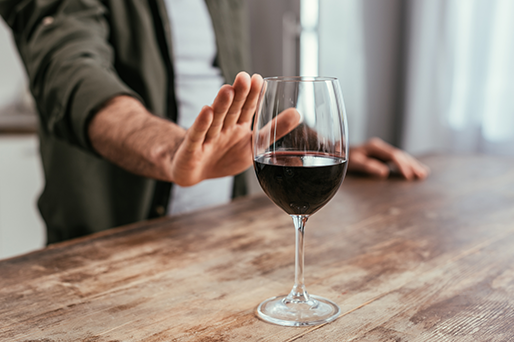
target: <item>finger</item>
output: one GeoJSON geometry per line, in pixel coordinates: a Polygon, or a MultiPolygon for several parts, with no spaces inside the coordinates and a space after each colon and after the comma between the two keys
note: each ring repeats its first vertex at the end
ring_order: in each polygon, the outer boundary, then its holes
{"type": "Polygon", "coordinates": [[[232,103],[234,96],[234,90],[232,86],[228,85],[223,85],[220,89],[212,105],[213,113],[213,119],[209,129],[206,136],[206,140],[212,139],[218,135],[222,128],[224,121],[226,115],[232,103]]]}
{"type": "Polygon", "coordinates": [[[237,123],[239,118],[242,111],[243,106],[246,101],[251,88],[251,79],[249,75],[245,72],[240,72],[236,77],[233,86],[235,93],[233,101],[231,105],[225,118],[223,128],[230,127],[237,123]]]}
{"type": "Polygon", "coordinates": [[[416,178],[422,180],[429,176],[430,170],[427,166],[408,154],[407,153],[407,157],[409,158],[410,164],[411,162],[413,172],[416,178]]]}
{"type": "Polygon", "coordinates": [[[299,124],[301,117],[298,111],[294,108],[288,108],[282,112],[276,117],[259,130],[258,141],[256,142],[258,146],[265,149],[291,131],[299,124]]]}
{"type": "Polygon", "coordinates": [[[211,126],[213,119],[213,109],[208,106],[204,106],[200,112],[192,126],[188,130],[184,142],[185,147],[187,151],[192,151],[197,149],[201,147],[205,140],[207,132],[211,126]]]}
{"type": "Polygon", "coordinates": [[[408,180],[412,180],[415,176],[412,167],[411,161],[406,153],[398,149],[378,138],[373,138],[365,146],[369,156],[374,157],[386,162],[392,162],[399,171],[402,176],[408,180]]]}
{"type": "Polygon", "coordinates": [[[397,168],[399,169],[400,173],[405,179],[409,180],[413,180],[415,177],[415,175],[411,164],[405,153],[399,150],[393,153],[393,156],[392,161],[397,168]]]}
{"type": "Polygon", "coordinates": [[[263,81],[262,77],[258,74],[254,74],[251,79],[251,88],[241,112],[238,123],[246,123],[250,121],[255,113],[256,108],[260,93],[263,85],[263,81]]]}
{"type": "Polygon", "coordinates": [[[274,129],[275,133],[275,140],[278,140],[298,126],[299,122],[300,122],[301,116],[298,111],[294,108],[288,108],[282,112],[272,121],[272,125],[275,125],[274,129]]]}
{"type": "Polygon", "coordinates": [[[377,158],[384,161],[392,161],[394,154],[398,149],[379,138],[372,138],[362,146],[365,151],[366,155],[377,158]]]}
{"type": "Polygon", "coordinates": [[[392,157],[391,162],[401,175],[408,180],[419,179],[424,179],[428,176],[429,172],[429,168],[423,164],[406,152],[398,149],[394,149],[392,153],[392,157]]]}
{"type": "Polygon", "coordinates": [[[390,172],[389,168],[383,163],[376,159],[367,157],[364,153],[360,152],[353,152],[349,159],[349,170],[353,172],[360,172],[364,173],[380,178],[384,179],[388,177],[390,172]]]}
{"type": "Polygon", "coordinates": [[[430,168],[424,164],[421,163],[422,170],[418,172],[416,172],[417,177],[422,180],[427,178],[430,173],[430,168]]]}

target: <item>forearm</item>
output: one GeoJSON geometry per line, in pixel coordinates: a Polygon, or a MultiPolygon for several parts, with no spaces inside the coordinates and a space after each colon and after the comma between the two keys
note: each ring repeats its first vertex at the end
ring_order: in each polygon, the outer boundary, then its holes
{"type": "Polygon", "coordinates": [[[133,173],[148,177],[172,182],[181,186],[190,186],[207,179],[234,175],[247,169],[252,164],[251,149],[251,122],[262,86],[262,78],[257,74],[251,78],[247,73],[241,72],[237,76],[233,86],[227,85],[222,86],[211,106],[203,106],[192,126],[186,131],[175,124],[150,114],[138,100],[128,96],[116,96],[94,115],[88,127],[88,135],[93,149],[108,160],[133,173]]]}
{"type": "Polygon", "coordinates": [[[168,181],[173,181],[169,168],[173,157],[178,147],[184,138],[185,130],[173,123],[149,113],[139,101],[129,96],[117,96],[108,102],[92,119],[88,127],[88,134],[91,144],[95,151],[108,160],[132,173],[151,178],[168,181]]]}

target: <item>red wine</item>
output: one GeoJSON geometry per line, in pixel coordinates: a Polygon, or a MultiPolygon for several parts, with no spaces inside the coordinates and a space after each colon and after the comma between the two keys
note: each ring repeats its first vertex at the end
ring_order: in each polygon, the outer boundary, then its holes
{"type": "Polygon", "coordinates": [[[305,153],[293,152],[274,152],[257,157],[254,161],[254,167],[261,186],[271,200],[289,214],[294,215],[311,215],[325,205],[335,194],[342,182],[346,173],[347,165],[346,160],[334,156],[309,152],[305,153]]]}

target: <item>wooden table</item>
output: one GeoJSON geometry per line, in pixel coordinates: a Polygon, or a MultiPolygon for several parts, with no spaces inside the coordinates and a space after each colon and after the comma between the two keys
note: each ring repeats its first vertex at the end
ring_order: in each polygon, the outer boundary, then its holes
{"type": "Polygon", "coordinates": [[[53,246],[37,252],[0,262],[0,341],[54,342],[63,341],[105,342],[124,341],[514,341],[514,160],[495,157],[434,156],[422,159],[433,169],[430,178],[422,182],[408,182],[396,179],[386,181],[349,177],[333,200],[308,222],[306,234],[306,284],[310,292],[333,299],[342,309],[341,317],[329,324],[308,328],[286,328],[262,322],[253,315],[260,300],[289,291],[293,283],[294,231],[290,218],[261,195],[203,212],[136,224],[53,246]]]}

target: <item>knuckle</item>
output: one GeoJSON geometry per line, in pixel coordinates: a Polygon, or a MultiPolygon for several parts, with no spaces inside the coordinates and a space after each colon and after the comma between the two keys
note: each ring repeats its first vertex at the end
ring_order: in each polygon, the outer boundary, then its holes
{"type": "Polygon", "coordinates": [[[383,140],[381,140],[381,139],[377,137],[374,137],[368,140],[368,144],[370,144],[372,146],[379,146],[383,144],[383,140]]]}

